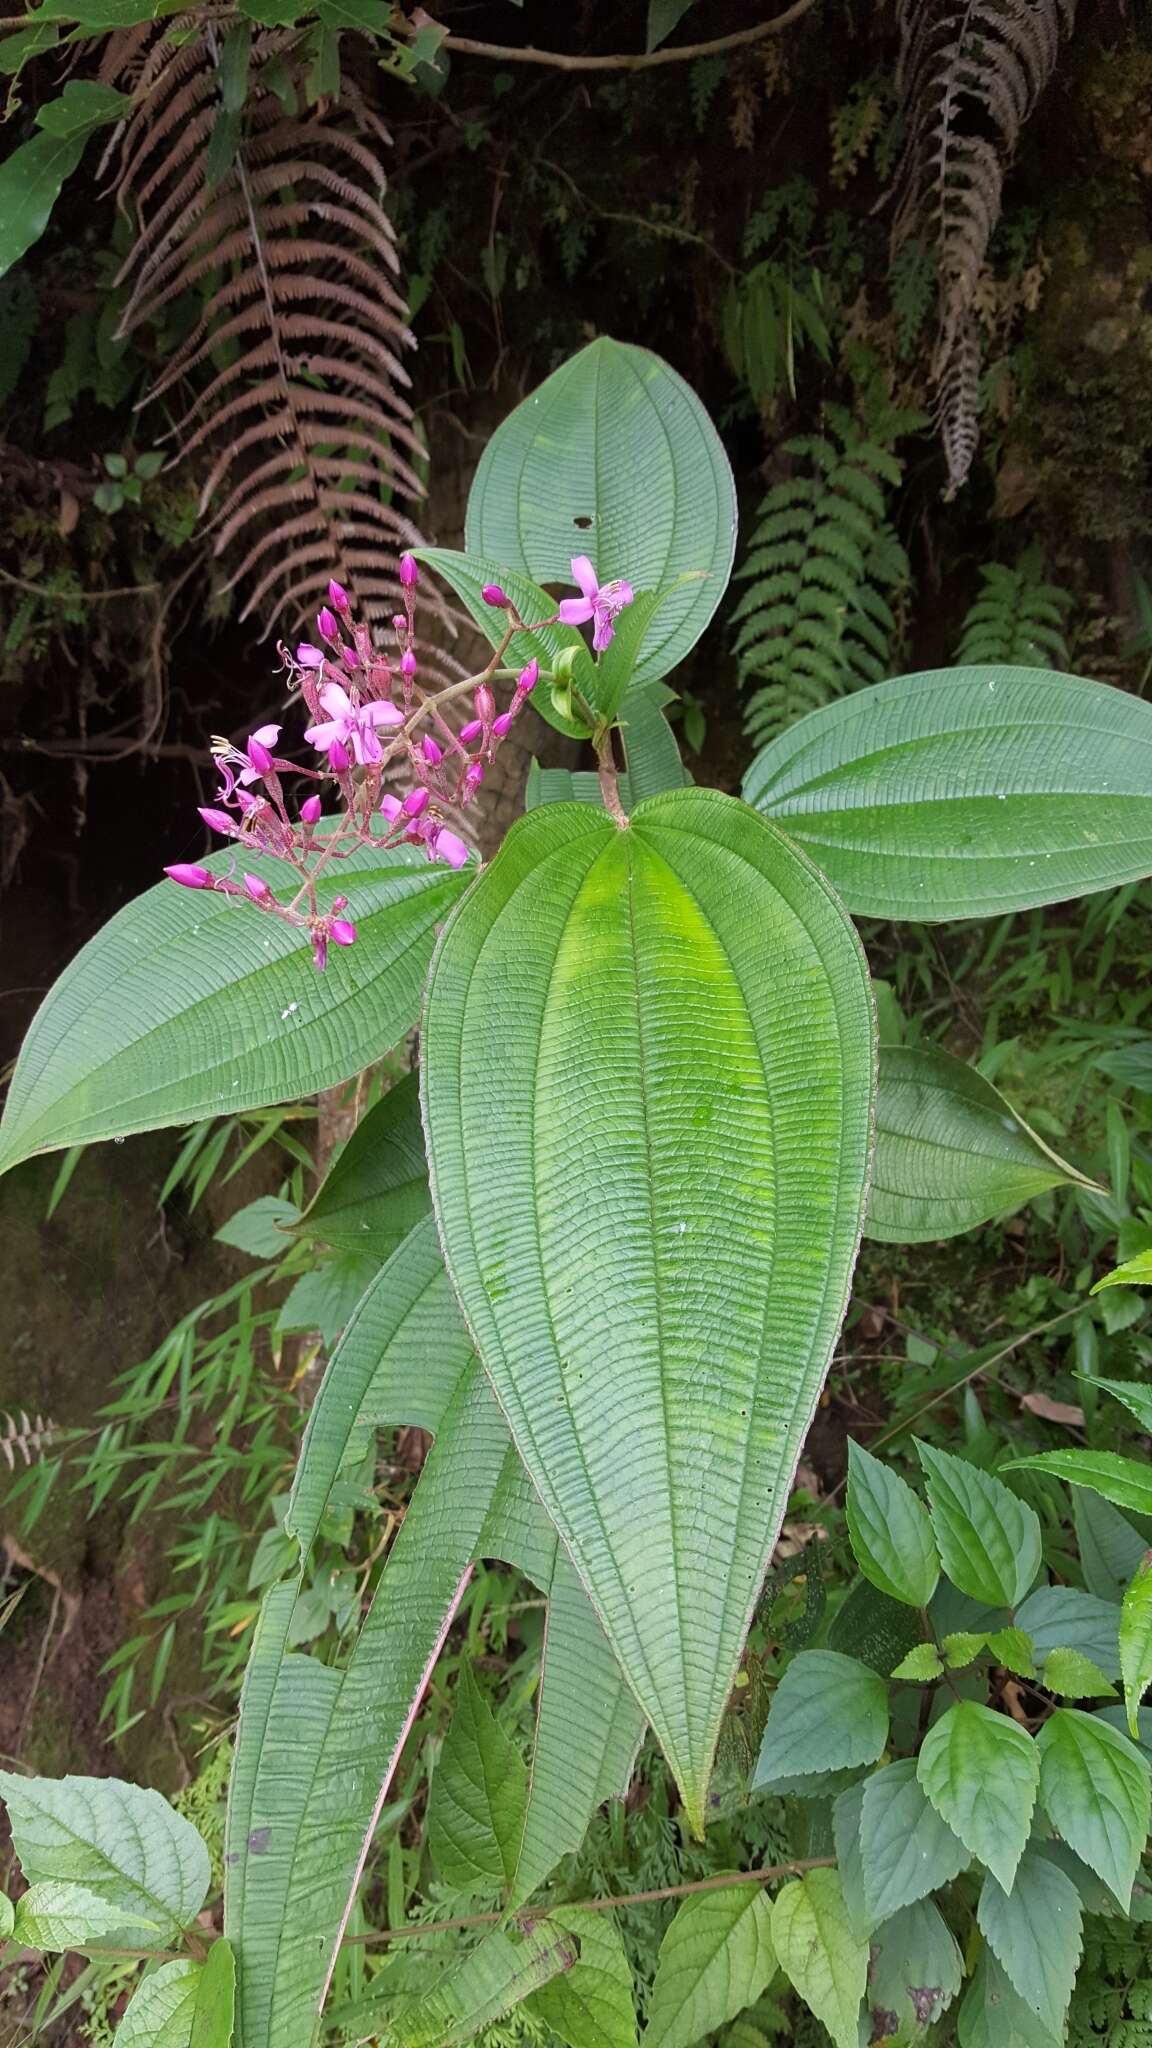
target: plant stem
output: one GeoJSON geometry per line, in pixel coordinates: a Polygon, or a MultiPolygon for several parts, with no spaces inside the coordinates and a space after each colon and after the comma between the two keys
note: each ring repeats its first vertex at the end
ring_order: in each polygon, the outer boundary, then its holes
{"type": "Polygon", "coordinates": [[[751,27],[709,41],[646,53],[621,53],[597,55],[573,55],[527,47],[505,46],[474,40],[449,33],[441,39],[441,47],[469,55],[483,56],[502,62],[525,62],[575,72],[625,70],[640,70],[667,64],[695,60],[749,45],[781,32],[808,12],[817,0],[793,0],[793,4],[780,15],[751,27]]]}
{"type": "Polygon", "coordinates": [[[630,821],[620,801],[618,774],[614,760],[611,728],[603,728],[597,734],[594,741],[598,764],[599,779],[606,809],[619,828],[627,829],[630,821]]]}

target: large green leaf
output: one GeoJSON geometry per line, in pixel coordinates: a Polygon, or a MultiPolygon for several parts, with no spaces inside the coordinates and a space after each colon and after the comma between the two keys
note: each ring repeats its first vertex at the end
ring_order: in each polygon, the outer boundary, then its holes
{"type": "MultiPolygon", "coordinates": [[[[126,906],[82,949],[49,992],[26,1036],[0,1129],[0,1171],[34,1153],[280,1102],[342,1081],[393,1046],[418,1019],[421,989],[438,926],[470,877],[430,863],[411,848],[388,852],[368,847],[355,853],[316,883],[322,908],[341,890],[352,896],[359,940],[351,948],[334,948],[325,974],[317,974],[298,932],[219,893],[189,891],[166,881],[126,906]]],[[[245,865],[274,885],[284,882],[281,864],[252,853],[245,865]]],[[[232,853],[215,855],[205,864],[224,873],[235,864],[232,853]]]]}
{"type": "Polygon", "coordinates": [[[867,1999],[872,2022],[869,2040],[894,2043],[896,2048],[906,2048],[935,2037],[933,2024],[959,1994],[965,1973],[958,1943],[935,1905],[924,1899],[902,1909],[875,1932],[870,1948],[867,1999]]]}
{"type": "Polygon", "coordinates": [[[1070,1708],[1058,1708],[1044,1724],[1035,1742],[1040,1764],[1040,1799],[1059,1836],[1109,1887],[1124,1912],[1129,1909],[1131,1890],[1148,1832],[1150,1805],[1150,1772],[1147,1760],[1132,1741],[1097,1715],[1070,1708]]]}
{"type": "Polygon", "coordinates": [[[1007,1462],[1005,1470],[1030,1470],[1048,1473],[1075,1486],[1092,1489],[1118,1506],[1139,1514],[1152,1516],[1152,1476],[1146,1464],[1112,1452],[1069,1449],[1038,1454],[1007,1462]]]}
{"type": "Polygon", "coordinates": [[[772,1910],[771,1933],[779,1963],[798,1992],[827,2029],[837,2048],[859,2048],[858,2017],[866,1986],[869,1957],[869,1942],[852,1934],[838,1872],[822,1868],[809,1871],[803,1879],[783,1886],[772,1910]]]}
{"type": "Polygon", "coordinates": [[[937,1049],[883,1046],[880,1051],[876,1149],[865,1233],[869,1238],[890,1243],[919,1243],[950,1237],[1022,1205],[1044,1190],[1071,1181],[1094,1185],[1049,1149],[1016,1114],[1000,1092],[975,1069],[937,1049]]]}
{"type": "Polygon", "coordinates": [[[39,131],[0,162],[0,276],[4,275],[43,234],[64,183],[77,168],[88,139],[96,127],[120,118],[132,104],[130,96],[95,81],[69,80],[60,98],[46,103],[36,116],[39,131]]]}
{"type": "Polygon", "coordinates": [[[636,2048],[636,2025],[632,1973],[615,1916],[607,1912],[564,1909],[548,1914],[547,1925],[578,1937],[580,1959],[531,1996],[530,2009],[570,2048],[636,2048]]]}
{"type": "Polygon", "coordinates": [[[452,1961],[435,1987],[390,2016],[387,2037],[395,2048],[458,2048],[544,1985],[576,1966],[579,1944],[546,1918],[525,1931],[492,1930],[474,1950],[452,1961]]]}
{"type": "Polygon", "coordinates": [[[644,635],[633,685],[650,684],[681,661],[709,623],[728,583],[735,549],[737,497],[729,464],[709,416],[685,381],[662,360],[645,349],[602,337],[571,358],[509,415],[489,441],[475,475],[467,510],[466,547],[502,567],[572,592],[570,561],[576,555],[590,556],[601,582],[623,577],[638,591],[660,591],[684,572],[703,572],[704,580],[683,585],[661,603],[644,635]]]}
{"type": "Polygon", "coordinates": [[[1071,1879],[1056,1864],[1034,1853],[1026,1853],[1020,1864],[1011,1893],[1006,1894],[991,1874],[984,1880],[978,1907],[978,1924],[1015,1989],[1054,2037],[1060,2039],[1082,1949],[1082,1911],[1079,1895],[1071,1879]]]}
{"type": "MultiPolygon", "coordinates": [[[[124,1911],[125,1941],[113,1945],[141,1945],[131,1932],[142,1920],[159,1929],[161,1941],[176,1937],[194,1919],[207,1893],[210,1877],[209,1855],[197,1830],[157,1792],[117,1780],[82,1777],[33,1778],[0,1771],[0,1796],[7,1806],[13,1844],[26,1880],[31,1884],[49,1881],[80,1885],[111,1909],[124,1911]]],[[[100,1933],[99,1946],[112,1941],[111,1929],[100,1933]]]]}
{"type": "Polygon", "coordinates": [[[917,1760],[918,1781],[936,1811],[969,1850],[993,1871],[1006,1891],[1010,1890],[1018,1863],[1027,1843],[1039,1776],[1037,1746],[1015,1721],[971,1700],[961,1699],[930,1728],[917,1760]]]}
{"type": "Polygon", "coordinates": [[[859,1844],[862,1893],[870,1928],[950,1882],[970,1861],[970,1852],[932,1806],[918,1780],[915,1759],[901,1759],[868,1776],[863,1787],[859,1820],[859,1844]]]}
{"type": "Polygon", "coordinates": [[[662,1941],[648,2007],[648,2021],[644,2039],[647,2048],[692,2048],[758,1999],[775,1973],[776,1962],[771,1933],[772,1907],[764,1891],[757,1884],[740,1884],[690,1895],[680,1905],[662,1941]]]}
{"type": "Polygon", "coordinates": [[[1125,692],[1077,677],[1031,669],[976,667],[927,672],[883,682],[812,712],[762,751],[745,777],[744,796],[808,849],[854,913],[928,922],[1004,913],[1100,890],[1152,873],[1152,706],[1125,692]]]}
{"type": "Polygon", "coordinates": [[[929,1517],[919,1497],[895,1471],[850,1440],[846,1520],[853,1553],[865,1577],[881,1592],[912,1607],[927,1607],[939,1580],[939,1560],[929,1517]]]}
{"type": "Polygon", "coordinates": [[[469,1664],[464,1665],[456,1691],[453,1718],[434,1773],[428,1815],[428,1843],[438,1875],[462,1895],[498,1895],[509,1887],[515,1874],[525,1821],[528,1793],[527,1772],[522,1758],[476,1681],[469,1664]]]}
{"type": "Polygon", "coordinates": [[[428,1212],[430,1201],[416,1076],[412,1073],[397,1083],[366,1113],[355,1128],[297,1226],[339,1249],[362,1252],[385,1260],[420,1217],[428,1212]]]}
{"type": "Polygon", "coordinates": [[[433,965],[424,1024],[424,1108],[440,1231],[462,1304],[530,1474],[590,1593],[626,1675],[666,1749],[695,1828],[702,1827],[708,1774],[728,1691],[844,1307],[865,1196],[873,1067],[870,989],[855,936],[822,878],[775,832],[734,799],[686,789],[640,804],[626,830],[586,806],[547,805],[523,818],[446,930],[433,965]]]}
{"type": "Polygon", "coordinates": [[[801,1651],[788,1665],[776,1689],[753,1779],[753,1789],[769,1788],[779,1779],[845,1769],[875,1762],[883,1751],[889,1735],[889,1693],[883,1677],[866,1665],[833,1649],[801,1651]]]}

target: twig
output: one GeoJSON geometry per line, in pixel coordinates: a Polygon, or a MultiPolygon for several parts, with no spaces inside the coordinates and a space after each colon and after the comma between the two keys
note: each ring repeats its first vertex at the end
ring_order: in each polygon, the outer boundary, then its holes
{"type": "MultiPolygon", "coordinates": [[[[441,39],[440,47],[463,54],[480,56],[503,62],[524,62],[572,72],[608,71],[635,71],[678,62],[693,61],[748,46],[784,31],[813,7],[817,0],[793,0],[793,4],[778,16],[749,28],[704,42],[646,53],[618,53],[598,55],[575,55],[526,47],[498,45],[462,37],[450,32],[441,39]]],[[[411,23],[406,25],[408,34],[416,34],[416,27],[411,23]]]]}
{"type": "Polygon", "coordinates": [[[54,589],[25,580],[0,568],[0,582],[35,596],[46,602],[69,603],[95,603],[123,597],[152,593],[163,587],[158,581],[93,591],[54,589]]]}

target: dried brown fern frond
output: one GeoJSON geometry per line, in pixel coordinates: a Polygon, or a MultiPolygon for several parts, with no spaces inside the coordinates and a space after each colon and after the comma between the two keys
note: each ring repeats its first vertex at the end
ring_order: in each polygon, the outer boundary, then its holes
{"type": "Polygon", "coordinates": [[[317,607],[333,574],[355,593],[362,615],[379,619],[397,610],[396,555],[421,537],[401,505],[421,498],[423,446],[414,426],[403,356],[410,344],[394,231],[385,207],[388,131],[354,84],[345,79],[338,103],[308,110],[298,34],[288,27],[252,30],[242,115],[228,110],[223,92],[225,37],[249,34],[210,10],[180,19],[177,38],[162,33],[146,48],[137,31],[125,35],[105,67],[109,78],[130,78],[137,103],[109,153],[117,196],[138,230],[120,279],[129,289],[121,326],[124,334],[165,316],[177,302],[199,301],[199,312],[148,396],[178,402],[171,435],[180,453],[207,459],[199,505],[226,576],[224,588],[245,587],[244,615],[295,628],[317,607]]]}
{"type": "Polygon", "coordinates": [[[28,1467],[35,1456],[39,1456],[48,1448],[56,1429],[56,1424],[37,1413],[34,1417],[22,1410],[17,1418],[5,1411],[0,1414],[0,1455],[4,1460],[10,1473],[14,1471],[17,1457],[28,1467]]]}
{"type": "Polygon", "coordinates": [[[1003,182],[1023,127],[1055,69],[1061,34],[1071,30],[1076,0],[900,0],[901,55],[897,86],[909,133],[896,182],[899,196],[893,230],[895,247],[915,234],[936,247],[939,285],[939,325],[932,370],[939,393],[940,425],[948,466],[950,496],[965,482],[977,442],[975,395],[979,372],[979,344],[973,316],[978,284],[1001,208],[1003,182]]]}

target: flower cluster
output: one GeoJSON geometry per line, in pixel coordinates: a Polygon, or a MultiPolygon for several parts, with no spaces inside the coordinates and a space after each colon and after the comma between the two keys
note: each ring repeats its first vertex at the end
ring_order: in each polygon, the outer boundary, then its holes
{"type": "MultiPolygon", "coordinates": [[[[396,647],[390,654],[374,646],[371,627],[354,621],[347,592],[334,579],[316,619],[317,642],[280,650],[311,720],[303,735],[320,762],[302,766],[280,755],[281,724],[257,727],[241,749],[219,739],[211,747],[221,779],[214,804],[199,811],[213,833],[283,862],[293,878],[286,901],[254,872],[217,873],[200,864],[177,863],[164,870],[179,885],[235,896],[309,934],[316,968],[325,968],[330,945],[351,946],[357,937],[342,894],[322,910],[315,884],[323,869],[369,842],[384,847],[421,845],[429,857],[459,869],[469,860],[469,847],[444,821],[442,806],[463,807],[476,797],[493,756],[540,679],[539,663],[533,658],[516,675],[501,666],[508,644],[525,623],[503,589],[493,583],[482,591],[486,603],[507,613],[507,631],[481,674],[431,693],[422,686],[414,623],[418,564],[406,553],[398,566],[405,610],[392,618],[396,647]],[[443,713],[449,702],[471,694],[473,715],[457,732],[443,713]],[[404,794],[385,787],[385,772],[405,761],[413,781],[404,794]],[[283,783],[289,774],[316,786],[291,811],[283,783]],[[514,681],[510,699],[500,711],[493,685],[514,681]],[[321,790],[335,790],[341,808],[326,817],[321,790]]],[[[599,587],[590,562],[582,556],[571,564],[582,597],[563,601],[547,623],[594,621],[594,647],[600,652],[612,639],[615,619],[634,593],[622,580],[599,587]]]]}

